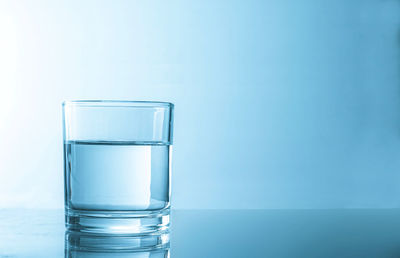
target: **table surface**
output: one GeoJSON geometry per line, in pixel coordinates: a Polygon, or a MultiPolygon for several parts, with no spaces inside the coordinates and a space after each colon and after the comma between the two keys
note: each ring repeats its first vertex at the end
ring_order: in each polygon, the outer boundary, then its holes
{"type": "MultiPolygon", "coordinates": [[[[400,209],[383,209],[379,210],[365,209],[343,209],[341,210],[173,210],[171,216],[171,228],[170,257],[174,258],[189,257],[380,257],[400,257],[400,209]]],[[[64,219],[62,210],[40,210],[0,209],[0,257],[105,257],[104,253],[89,252],[72,255],[66,250],[65,239],[64,219]]],[[[107,253],[107,257],[159,257],[146,252],[124,253],[107,253]]]]}

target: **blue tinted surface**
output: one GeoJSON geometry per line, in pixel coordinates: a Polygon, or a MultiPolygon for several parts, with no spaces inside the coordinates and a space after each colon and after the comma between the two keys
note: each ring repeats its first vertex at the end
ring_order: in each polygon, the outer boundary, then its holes
{"type": "MultiPolygon", "coordinates": [[[[384,257],[400,257],[400,210],[395,210],[238,210],[234,211],[224,210],[176,210],[172,212],[171,257],[175,258],[194,257],[384,257]]],[[[64,251],[64,240],[63,211],[5,210],[0,210],[0,257],[64,257],[65,253],[71,255],[71,250],[64,251]]],[[[166,250],[161,250],[151,253],[111,253],[93,252],[89,253],[81,252],[71,257],[158,257],[166,250]]]]}

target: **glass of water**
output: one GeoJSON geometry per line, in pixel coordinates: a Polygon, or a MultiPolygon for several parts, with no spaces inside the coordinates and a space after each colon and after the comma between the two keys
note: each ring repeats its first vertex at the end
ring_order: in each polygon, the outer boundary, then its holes
{"type": "Polygon", "coordinates": [[[174,104],[165,102],[129,101],[65,101],[63,105],[64,169],[66,226],[68,230],[90,233],[109,234],[149,234],[168,230],[169,224],[170,202],[170,171],[174,104]]]}

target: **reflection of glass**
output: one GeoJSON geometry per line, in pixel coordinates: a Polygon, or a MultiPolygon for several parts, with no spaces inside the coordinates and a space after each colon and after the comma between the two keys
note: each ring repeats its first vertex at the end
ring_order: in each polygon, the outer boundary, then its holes
{"type": "Polygon", "coordinates": [[[74,231],[66,231],[65,236],[65,258],[86,257],[113,257],[152,258],[160,258],[169,257],[169,232],[159,232],[154,234],[138,235],[131,236],[125,235],[102,235],[82,233],[74,231]]]}
{"type": "Polygon", "coordinates": [[[64,128],[64,160],[66,225],[68,229],[84,232],[122,234],[139,234],[165,230],[169,225],[170,189],[170,166],[172,138],[173,104],[164,102],[116,101],[68,101],[63,104],[64,128]]]}

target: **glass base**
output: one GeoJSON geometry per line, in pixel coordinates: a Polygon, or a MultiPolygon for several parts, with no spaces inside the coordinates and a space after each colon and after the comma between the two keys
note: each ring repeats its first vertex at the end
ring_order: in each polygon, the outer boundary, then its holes
{"type": "Polygon", "coordinates": [[[123,211],[119,212],[113,211],[89,211],[66,209],[65,215],[66,217],[66,230],[84,233],[119,235],[137,235],[146,234],[164,231],[168,229],[170,223],[169,220],[170,208],[156,211],[123,211]]]}
{"type": "MultiPolygon", "coordinates": [[[[137,235],[133,236],[129,235],[103,235],[77,232],[67,230],[65,234],[65,249],[66,257],[81,257],[79,254],[83,256],[97,254],[103,254],[105,255],[100,257],[109,257],[110,253],[118,253],[120,254],[133,252],[140,255],[137,257],[150,257],[154,257],[168,257],[164,255],[169,253],[169,231],[165,231],[142,235],[137,235]]],[[[137,256],[128,256],[132,258],[137,256]]],[[[116,255],[111,257],[118,257],[116,255]]]]}

